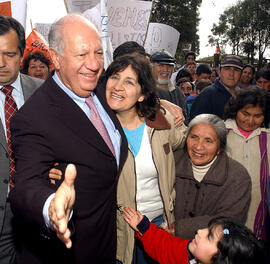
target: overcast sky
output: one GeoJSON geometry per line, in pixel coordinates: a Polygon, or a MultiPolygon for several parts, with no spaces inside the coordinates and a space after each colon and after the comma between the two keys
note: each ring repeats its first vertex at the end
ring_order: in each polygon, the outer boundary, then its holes
{"type": "MultiPolygon", "coordinates": [[[[222,14],[226,8],[236,4],[238,0],[221,0],[217,1],[213,0],[202,0],[202,2],[201,6],[199,10],[200,14],[200,18],[201,18],[199,26],[200,46],[200,53],[198,57],[199,58],[207,57],[208,56],[212,56],[215,52],[216,47],[213,47],[207,46],[208,42],[208,37],[211,33],[211,29],[213,25],[213,23],[218,23],[220,14],[222,14]]],[[[270,49],[267,49],[264,55],[264,57],[270,59],[270,49]]],[[[228,53],[231,53],[231,50],[229,48],[225,51],[228,53]]]]}
{"type": "Polygon", "coordinates": [[[200,14],[200,18],[201,18],[199,26],[200,46],[200,51],[199,58],[210,56],[212,56],[215,52],[215,47],[213,47],[207,46],[208,42],[208,37],[211,33],[211,29],[213,25],[213,23],[218,23],[220,14],[222,14],[226,8],[227,8],[233,5],[238,1],[234,0],[222,0],[217,1],[213,0],[202,0],[202,2],[201,6],[199,10],[200,14]]]}

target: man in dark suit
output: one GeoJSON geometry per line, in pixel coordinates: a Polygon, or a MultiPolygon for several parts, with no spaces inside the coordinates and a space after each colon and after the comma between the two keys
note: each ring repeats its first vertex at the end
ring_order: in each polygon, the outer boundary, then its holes
{"type": "Polygon", "coordinates": [[[78,15],[67,15],[52,25],[49,36],[50,53],[55,69],[40,88],[17,113],[11,123],[12,140],[14,144],[16,164],[15,185],[11,192],[10,197],[12,208],[17,217],[24,222],[22,230],[28,234],[23,236],[24,246],[22,257],[22,263],[115,263],[116,243],[116,187],[119,174],[127,155],[127,143],[120,124],[115,115],[106,103],[105,92],[105,84],[98,81],[103,69],[103,54],[101,40],[95,27],[86,19],[78,15]],[[64,179],[60,186],[51,185],[47,175],[51,165],[56,161],[62,163],[71,163],[66,170],[64,179]],[[94,102],[95,107],[109,135],[113,149],[105,141],[105,137],[96,128],[92,113],[93,105],[89,108],[88,103],[90,99],[94,102]]]}
{"type": "Polygon", "coordinates": [[[10,203],[8,198],[10,178],[10,154],[8,147],[9,133],[6,129],[10,129],[5,117],[6,113],[5,107],[6,95],[4,92],[7,86],[11,88],[11,96],[14,100],[17,108],[20,108],[23,104],[33,93],[37,87],[41,86],[42,81],[19,73],[20,65],[25,46],[25,34],[22,25],[14,19],[9,17],[0,16],[0,115],[1,119],[0,126],[0,263],[15,263],[15,253],[13,225],[13,216],[10,207],[10,203]]]}

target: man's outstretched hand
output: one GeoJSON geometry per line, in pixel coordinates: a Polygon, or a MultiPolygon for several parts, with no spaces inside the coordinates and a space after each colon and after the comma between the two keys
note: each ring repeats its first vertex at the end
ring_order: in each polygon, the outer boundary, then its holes
{"type": "Polygon", "coordinates": [[[49,210],[49,214],[50,222],[54,229],[59,239],[65,244],[67,248],[71,248],[72,242],[70,238],[71,234],[70,230],[68,228],[68,224],[70,213],[75,201],[75,194],[74,183],[76,176],[76,168],[74,164],[69,164],[65,171],[65,176],[64,180],[57,190],[54,197],[50,203],[49,210]]]}

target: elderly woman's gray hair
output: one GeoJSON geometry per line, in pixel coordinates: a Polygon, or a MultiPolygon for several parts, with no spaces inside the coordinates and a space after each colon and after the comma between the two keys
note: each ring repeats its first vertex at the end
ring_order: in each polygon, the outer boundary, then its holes
{"type": "Polygon", "coordinates": [[[189,124],[188,127],[187,138],[189,135],[189,134],[194,126],[202,123],[206,124],[210,124],[212,126],[216,133],[220,143],[219,148],[223,150],[226,148],[227,137],[227,133],[225,125],[223,120],[217,116],[212,114],[200,114],[193,118],[189,124]]]}

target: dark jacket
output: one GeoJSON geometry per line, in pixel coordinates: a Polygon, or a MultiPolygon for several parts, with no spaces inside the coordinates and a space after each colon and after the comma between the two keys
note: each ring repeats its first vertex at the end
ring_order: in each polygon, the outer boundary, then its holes
{"type": "Polygon", "coordinates": [[[193,176],[192,166],[187,153],[182,150],[175,151],[176,175],[176,180],[175,223],[175,234],[183,239],[189,239],[193,238],[196,231],[201,228],[206,228],[209,222],[212,218],[222,216],[235,218],[244,224],[245,222],[250,201],[251,193],[251,179],[246,169],[241,164],[234,160],[229,158],[225,152],[220,153],[200,183],[193,176]]]}
{"type": "MultiPolygon", "coordinates": [[[[15,175],[15,186],[10,193],[11,206],[14,213],[22,224],[20,231],[25,232],[23,237],[24,249],[21,263],[113,263],[116,255],[116,189],[120,170],[117,166],[116,159],[96,129],[81,109],[55,82],[50,75],[46,81],[15,115],[11,123],[12,140],[14,144],[16,167],[17,171],[15,175]],[[76,166],[77,172],[75,183],[76,200],[73,209],[72,221],[74,233],[71,238],[73,245],[68,251],[60,241],[52,236],[45,225],[42,213],[44,204],[50,194],[55,192],[56,186],[51,185],[47,176],[50,166],[56,161],[62,163],[72,163],[76,166]]],[[[120,169],[123,165],[127,155],[127,142],[119,121],[106,103],[104,84],[94,91],[121,135],[122,139],[120,161],[120,169]]]]}
{"type": "Polygon", "coordinates": [[[197,115],[205,113],[214,114],[218,116],[223,119],[224,108],[226,104],[229,100],[232,95],[224,86],[220,81],[220,78],[216,78],[215,82],[211,85],[203,90],[196,98],[191,107],[189,118],[190,121],[197,115]]]}

